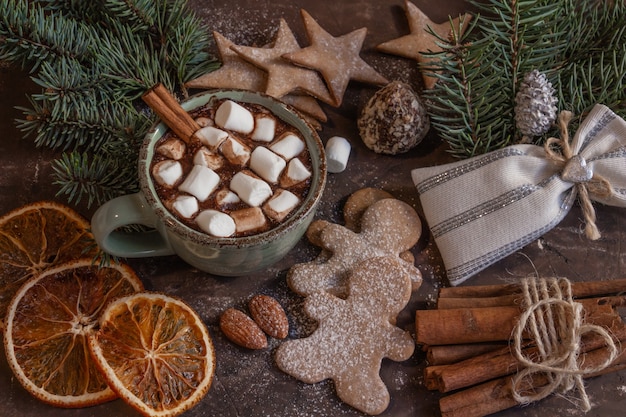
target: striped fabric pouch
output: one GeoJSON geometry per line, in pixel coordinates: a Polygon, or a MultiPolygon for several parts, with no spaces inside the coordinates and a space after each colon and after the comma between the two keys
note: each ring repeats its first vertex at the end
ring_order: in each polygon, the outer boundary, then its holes
{"type": "Polygon", "coordinates": [[[577,197],[585,197],[593,212],[590,200],[613,206],[626,207],[626,122],[605,106],[598,103],[581,123],[568,147],[573,155],[557,160],[542,146],[526,144],[515,145],[465,160],[444,165],[414,169],[411,173],[429,226],[444,262],[450,284],[457,285],[489,266],[537,239],[558,224],[567,215],[577,197]]]}

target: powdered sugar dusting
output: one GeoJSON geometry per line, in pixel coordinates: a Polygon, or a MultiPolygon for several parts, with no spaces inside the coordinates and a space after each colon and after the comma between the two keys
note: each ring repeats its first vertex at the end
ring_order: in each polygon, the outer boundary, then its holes
{"type": "MultiPolygon", "coordinates": [[[[319,237],[320,243],[332,253],[332,257],[324,262],[315,261],[297,265],[291,268],[289,279],[289,286],[300,294],[307,295],[321,290],[330,292],[341,297],[345,297],[347,290],[346,278],[351,269],[363,261],[374,257],[391,256],[398,258],[399,254],[413,247],[420,237],[421,223],[415,211],[405,203],[395,199],[383,199],[372,204],[364,213],[360,233],[355,233],[342,226],[329,223],[323,225],[319,237]]],[[[409,272],[416,288],[421,281],[421,273],[412,263],[403,261],[404,268],[409,272]]]]}
{"type": "Polygon", "coordinates": [[[413,354],[415,343],[409,334],[394,326],[396,317],[409,301],[411,294],[411,283],[409,275],[399,261],[390,256],[366,260],[352,271],[349,281],[349,296],[344,300],[322,291],[309,295],[305,303],[305,309],[308,314],[319,321],[319,326],[310,337],[287,342],[279,347],[276,356],[276,362],[282,370],[307,383],[315,383],[331,377],[335,382],[338,396],[347,403],[367,413],[378,414],[388,407],[389,393],[379,374],[382,358],[387,357],[399,361],[408,359],[413,354]]]}

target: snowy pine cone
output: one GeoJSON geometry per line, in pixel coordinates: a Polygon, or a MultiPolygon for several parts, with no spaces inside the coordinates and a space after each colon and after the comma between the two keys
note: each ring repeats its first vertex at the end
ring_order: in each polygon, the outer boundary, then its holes
{"type": "Polygon", "coordinates": [[[515,119],[517,127],[523,135],[531,137],[540,136],[547,132],[557,116],[557,109],[556,104],[558,100],[555,96],[555,91],[551,84],[547,79],[545,75],[536,70],[532,70],[525,77],[521,84],[518,92],[515,98],[515,119]]]}

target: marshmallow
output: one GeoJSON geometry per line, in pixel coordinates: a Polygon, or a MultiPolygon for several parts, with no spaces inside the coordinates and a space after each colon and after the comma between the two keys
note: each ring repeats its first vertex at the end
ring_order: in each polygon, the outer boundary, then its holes
{"type": "Polygon", "coordinates": [[[226,188],[223,188],[216,193],[215,199],[217,204],[221,207],[231,204],[235,204],[240,202],[241,200],[237,195],[237,194],[226,188]]]}
{"type": "Polygon", "coordinates": [[[336,136],[332,136],[327,142],[325,149],[327,160],[327,171],[331,173],[338,173],[345,170],[351,149],[351,146],[348,140],[342,137],[336,136]]]}
{"type": "Polygon", "coordinates": [[[227,237],[233,235],[236,230],[235,220],[227,214],[216,210],[209,209],[203,211],[196,216],[196,221],[199,227],[205,232],[216,237],[227,237]]]}
{"type": "Polygon", "coordinates": [[[250,168],[258,175],[265,180],[272,183],[276,183],[281,173],[284,169],[286,165],[285,160],[270,150],[262,146],[258,146],[253,151],[250,158],[250,168]]]}
{"type": "Polygon", "coordinates": [[[213,170],[218,170],[223,166],[224,162],[224,158],[219,154],[211,151],[206,147],[201,147],[195,154],[192,162],[196,165],[200,165],[205,166],[213,170]]]}
{"type": "Polygon", "coordinates": [[[174,160],[180,160],[183,156],[185,152],[186,146],[182,140],[172,138],[167,140],[163,143],[157,147],[156,151],[160,154],[174,160]]]}
{"type": "Polygon", "coordinates": [[[222,128],[246,134],[248,134],[252,132],[254,128],[254,115],[244,107],[230,100],[225,100],[218,108],[215,114],[215,123],[222,128]]]}
{"type": "Polygon", "coordinates": [[[216,128],[212,126],[207,126],[202,128],[201,128],[195,132],[195,136],[199,139],[201,143],[207,146],[212,150],[217,150],[221,143],[229,137],[228,133],[220,129],[216,128]]]}
{"type": "Polygon", "coordinates": [[[236,193],[247,205],[254,207],[258,207],[272,195],[271,187],[266,182],[259,178],[249,171],[240,171],[234,175],[230,183],[230,189],[236,193]]]}
{"type": "Polygon", "coordinates": [[[293,158],[289,163],[285,172],[281,179],[280,183],[281,187],[288,188],[309,178],[312,174],[302,162],[299,158],[293,158]]]}
{"type": "Polygon", "coordinates": [[[259,207],[251,207],[231,212],[231,215],[234,220],[236,227],[236,233],[246,233],[254,231],[258,231],[266,226],[267,221],[262,211],[259,207]]]}
{"type": "Polygon", "coordinates": [[[158,162],[154,165],[152,174],[157,183],[161,185],[170,187],[174,185],[183,175],[183,171],[181,163],[169,159],[158,162]]]}
{"type": "Polygon", "coordinates": [[[177,211],[181,216],[186,218],[190,218],[197,212],[199,207],[197,199],[195,197],[188,195],[178,195],[172,205],[173,209],[177,211]]]}
{"type": "Polygon", "coordinates": [[[296,135],[292,133],[287,133],[280,138],[277,142],[270,146],[271,150],[288,160],[291,159],[299,154],[304,150],[305,146],[304,142],[301,138],[296,135]]]}
{"type": "Polygon", "coordinates": [[[179,187],[179,191],[183,191],[195,196],[201,202],[205,201],[218,185],[220,181],[219,175],[209,168],[201,165],[194,165],[193,167],[183,182],[179,187]]]}
{"type": "Polygon", "coordinates": [[[287,190],[279,189],[263,206],[263,210],[266,215],[275,221],[280,222],[299,204],[300,200],[296,195],[287,190]]]}
{"type": "Polygon", "coordinates": [[[250,149],[245,145],[239,141],[231,137],[229,137],[222,145],[220,148],[221,153],[229,160],[232,164],[240,166],[245,166],[250,158],[250,149]]]}
{"type": "Polygon", "coordinates": [[[199,117],[195,119],[196,123],[201,127],[212,126],[214,125],[214,121],[210,118],[206,117],[199,117]]]}
{"type": "Polygon", "coordinates": [[[270,142],[274,139],[275,133],[276,121],[274,117],[268,114],[257,114],[255,122],[255,128],[251,136],[253,140],[265,142],[270,142]]]}

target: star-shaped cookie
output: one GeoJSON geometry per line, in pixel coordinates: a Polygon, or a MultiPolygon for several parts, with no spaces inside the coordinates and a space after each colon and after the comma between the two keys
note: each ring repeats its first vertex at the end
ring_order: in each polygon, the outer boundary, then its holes
{"type": "Polygon", "coordinates": [[[283,54],[284,58],[298,65],[318,71],[322,74],[338,106],[342,103],[344,93],[350,80],[377,85],[385,85],[389,81],[363,60],[359,54],[367,32],[366,28],[359,29],[342,36],[334,37],[322,28],[305,9],[301,11],[308,38],[311,45],[294,52],[283,54]]]}
{"type": "MultiPolygon", "coordinates": [[[[267,83],[267,72],[241,58],[232,48],[235,44],[219,33],[213,32],[214,37],[222,65],[219,69],[208,73],[186,83],[187,88],[209,89],[214,88],[224,88],[243,89],[253,91],[265,92],[267,83]]],[[[298,110],[322,122],[327,122],[327,116],[314,98],[306,95],[288,95],[281,97],[275,97],[294,107],[298,110]]],[[[266,48],[272,47],[269,44],[266,48]]]]}
{"type": "Polygon", "coordinates": [[[282,58],[283,55],[300,49],[298,42],[284,19],[280,19],[280,24],[275,39],[273,47],[267,48],[261,48],[246,46],[235,46],[231,47],[240,57],[266,71],[268,75],[266,93],[275,97],[281,97],[289,93],[301,90],[322,101],[331,105],[337,104],[331,95],[319,73],[309,69],[297,66],[282,58]]]}
{"type": "MultiPolygon", "coordinates": [[[[438,52],[442,50],[437,44],[437,38],[426,30],[430,27],[432,31],[445,38],[451,34],[451,26],[449,20],[440,24],[436,24],[429,19],[419,8],[409,1],[405,0],[405,7],[409,25],[410,34],[382,43],[376,47],[379,51],[412,59],[414,59],[423,64],[430,62],[433,59],[423,54],[423,52],[438,52]]],[[[460,34],[464,32],[471,17],[469,14],[464,14],[462,21],[464,26],[460,28],[461,18],[458,17],[452,20],[454,27],[456,27],[460,34]]],[[[424,73],[423,77],[426,90],[432,88],[437,80],[437,78],[424,73]]]]}
{"type": "Polygon", "coordinates": [[[267,75],[264,71],[240,58],[238,54],[230,48],[235,44],[219,33],[214,31],[213,34],[222,64],[222,66],[216,70],[203,75],[186,83],[186,88],[233,88],[244,89],[254,91],[264,91],[267,83],[267,75]]]}
{"type": "Polygon", "coordinates": [[[292,106],[298,110],[306,115],[308,115],[321,122],[325,122],[328,120],[327,116],[315,98],[308,95],[289,94],[280,98],[281,101],[292,106]]]}

